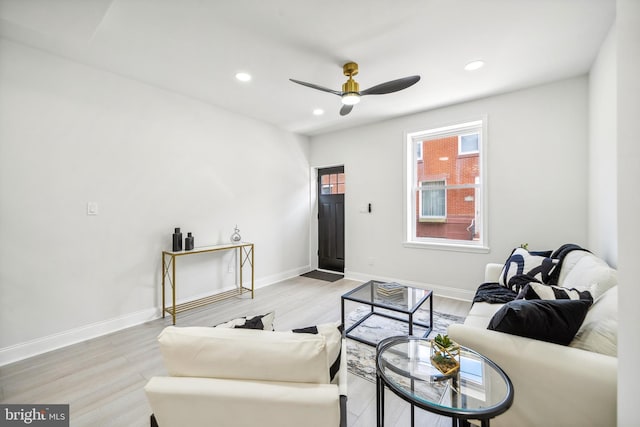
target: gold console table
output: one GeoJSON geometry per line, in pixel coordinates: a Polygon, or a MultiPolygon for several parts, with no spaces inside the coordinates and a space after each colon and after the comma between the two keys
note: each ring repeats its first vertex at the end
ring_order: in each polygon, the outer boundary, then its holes
{"type": "Polygon", "coordinates": [[[176,314],[183,311],[213,303],[225,299],[242,294],[246,291],[250,291],[252,300],[254,297],[254,243],[239,242],[239,243],[218,245],[199,247],[192,250],[178,251],[162,251],[162,300],[163,310],[162,315],[164,319],[166,313],[171,314],[174,326],[176,323],[176,314]],[[237,250],[239,271],[239,285],[234,289],[222,292],[176,305],[176,261],[178,257],[209,252],[225,251],[226,250],[237,250]],[[244,287],[243,280],[243,267],[248,263],[251,268],[251,288],[244,287]],[[172,299],[170,307],[166,305],[165,288],[165,283],[167,279],[170,284],[172,289],[172,299]]]}

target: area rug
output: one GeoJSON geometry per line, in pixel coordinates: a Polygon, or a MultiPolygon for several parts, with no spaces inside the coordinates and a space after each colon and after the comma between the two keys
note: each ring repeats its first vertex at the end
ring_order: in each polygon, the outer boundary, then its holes
{"type": "Polygon", "coordinates": [[[341,274],[332,273],[316,270],[300,275],[303,277],[306,277],[321,280],[330,282],[334,282],[345,277],[341,274]]]}
{"type": "MultiPolygon", "coordinates": [[[[347,358],[348,372],[375,383],[376,374],[375,363],[376,348],[351,339],[347,339],[347,358]]],[[[401,322],[381,316],[372,316],[350,333],[374,342],[378,342],[384,338],[397,335],[408,335],[408,326],[405,322],[401,322]]],[[[433,311],[433,328],[427,338],[433,338],[439,333],[445,335],[449,324],[464,323],[464,317],[433,311]]],[[[348,314],[344,325],[348,327],[364,316],[371,308],[367,306],[360,306],[348,314]]],[[[423,323],[429,324],[429,310],[419,310],[413,318],[423,323]]],[[[427,329],[414,325],[413,335],[422,337],[427,329]]]]}

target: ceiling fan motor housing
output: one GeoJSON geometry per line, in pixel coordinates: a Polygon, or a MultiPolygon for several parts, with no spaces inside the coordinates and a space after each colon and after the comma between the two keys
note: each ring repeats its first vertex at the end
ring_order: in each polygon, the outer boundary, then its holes
{"type": "Polygon", "coordinates": [[[349,62],[343,65],[343,71],[344,75],[350,78],[342,86],[342,91],[345,93],[359,93],[359,85],[352,77],[358,74],[358,64],[353,62],[349,62]]]}
{"type": "Polygon", "coordinates": [[[342,91],[345,93],[359,93],[359,84],[350,77],[349,80],[342,85],[342,91]]]}

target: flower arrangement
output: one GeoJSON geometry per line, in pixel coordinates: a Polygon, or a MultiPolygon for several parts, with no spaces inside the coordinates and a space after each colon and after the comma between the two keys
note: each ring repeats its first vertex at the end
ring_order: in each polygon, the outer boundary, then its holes
{"type": "Polygon", "coordinates": [[[445,375],[450,375],[456,372],[459,368],[460,346],[446,335],[438,334],[431,342],[431,355],[430,357],[432,365],[445,375]]]}

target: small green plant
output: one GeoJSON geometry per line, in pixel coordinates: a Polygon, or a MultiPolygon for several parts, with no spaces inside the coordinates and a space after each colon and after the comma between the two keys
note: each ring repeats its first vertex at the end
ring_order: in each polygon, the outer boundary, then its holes
{"type": "Polygon", "coordinates": [[[459,345],[452,340],[446,335],[439,334],[433,339],[433,343],[431,346],[431,356],[430,356],[432,364],[441,372],[446,375],[450,375],[454,371],[459,368],[459,357],[460,349],[459,345]]]}
{"type": "Polygon", "coordinates": [[[457,366],[457,364],[455,360],[451,358],[446,355],[441,354],[437,354],[432,357],[432,360],[435,364],[440,366],[445,372],[448,371],[457,366]]]}
{"type": "Polygon", "coordinates": [[[520,247],[520,248],[524,249],[528,251],[528,243],[523,243],[525,244],[521,244],[520,247]]]}
{"type": "Polygon", "coordinates": [[[443,335],[439,334],[435,337],[434,341],[439,345],[444,348],[449,348],[453,343],[453,341],[447,336],[449,335],[443,335]]]}

